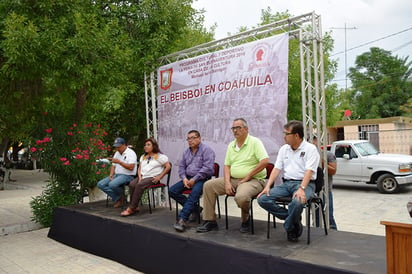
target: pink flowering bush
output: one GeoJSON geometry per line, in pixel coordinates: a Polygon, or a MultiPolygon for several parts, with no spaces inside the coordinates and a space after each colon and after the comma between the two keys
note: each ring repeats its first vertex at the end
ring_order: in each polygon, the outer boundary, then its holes
{"type": "Polygon", "coordinates": [[[107,145],[102,141],[108,134],[98,125],[89,123],[82,125],[73,124],[67,128],[47,128],[44,130],[45,134],[43,138],[35,140],[35,145],[30,148],[32,159],[39,161],[42,166],[60,186],[67,186],[67,192],[71,189],[79,189],[83,191],[88,188],[94,187],[100,179],[108,174],[109,168],[106,164],[98,161],[107,157],[112,147],[107,145]]]}

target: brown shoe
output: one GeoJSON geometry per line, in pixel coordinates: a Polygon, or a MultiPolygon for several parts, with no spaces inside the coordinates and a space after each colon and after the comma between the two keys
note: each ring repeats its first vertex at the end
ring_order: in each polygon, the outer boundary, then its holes
{"type": "Polygon", "coordinates": [[[127,209],[121,212],[121,216],[126,217],[132,215],[136,213],[136,211],[128,207],[127,209]]]}
{"type": "Polygon", "coordinates": [[[124,198],[122,195],[116,202],[113,207],[116,208],[118,208],[122,206],[123,204],[124,198]]]}

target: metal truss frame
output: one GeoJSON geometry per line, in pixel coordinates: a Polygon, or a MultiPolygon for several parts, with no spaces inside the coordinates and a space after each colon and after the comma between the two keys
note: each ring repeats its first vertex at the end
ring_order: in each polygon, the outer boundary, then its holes
{"type": "MultiPolygon", "coordinates": [[[[299,43],[300,51],[301,85],[302,105],[302,115],[305,128],[305,135],[310,142],[316,136],[318,143],[318,149],[322,146],[326,148],[326,111],[324,79],[323,42],[321,24],[321,16],[312,12],[298,16],[289,18],[272,23],[222,39],[209,42],[187,49],[164,56],[159,59],[159,66],[190,58],[224,49],[234,47],[249,42],[287,32],[290,36],[290,39],[298,39],[299,43]]],[[[157,73],[154,71],[150,73],[150,77],[145,77],[145,88],[147,131],[147,136],[157,138],[157,112],[156,108],[157,98],[156,93],[157,73]]],[[[324,148],[321,158],[327,163],[327,152],[324,148]]],[[[328,189],[327,174],[327,168],[325,168],[325,189],[328,189]]],[[[328,195],[325,195],[325,201],[328,205],[328,195]]],[[[327,224],[329,224],[329,215],[327,214],[327,224]]]]}

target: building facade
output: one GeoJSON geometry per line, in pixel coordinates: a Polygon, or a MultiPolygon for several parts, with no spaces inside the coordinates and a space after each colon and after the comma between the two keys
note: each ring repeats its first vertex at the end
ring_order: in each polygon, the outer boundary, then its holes
{"type": "Polygon", "coordinates": [[[385,153],[407,154],[412,155],[412,118],[410,117],[396,116],[398,117],[393,117],[376,119],[354,120],[348,120],[338,121],[334,127],[328,127],[328,132],[327,136],[328,144],[338,140],[369,140],[380,152],[385,153]]]}

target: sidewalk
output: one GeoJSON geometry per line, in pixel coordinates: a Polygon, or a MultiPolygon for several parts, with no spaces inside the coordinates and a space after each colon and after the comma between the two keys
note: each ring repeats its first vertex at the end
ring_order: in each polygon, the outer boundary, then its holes
{"type": "MultiPolygon", "coordinates": [[[[48,228],[43,228],[30,220],[32,215],[29,203],[33,197],[39,195],[47,183],[48,175],[42,172],[25,170],[13,170],[11,178],[17,181],[10,183],[6,190],[0,191],[0,273],[71,273],[75,272],[90,273],[140,273],[134,270],[112,261],[77,250],[47,238],[48,228]]],[[[344,185],[336,185],[334,191],[335,217],[339,230],[344,231],[383,236],[385,235],[385,227],[379,224],[381,220],[407,223],[412,223],[405,205],[412,196],[412,187],[407,187],[397,194],[387,195],[378,193],[375,185],[355,184],[344,185]]],[[[257,205],[256,200],[253,206],[255,219],[267,220],[267,213],[257,205]]],[[[228,214],[234,216],[240,216],[240,211],[231,197],[228,201],[229,207],[228,214]]],[[[222,215],[224,213],[224,195],[220,199],[222,215]]]]}
{"type": "Polygon", "coordinates": [[[32,214],[29,203],[33,197],[42,193],[43,189],[47,184],[48,174],[34,170],[12,170],[11,180],[16,180],[8,184],[5,190],[0,190],[0,273],[140,273],[136,271],[113,261],[90,254],[70,247],[55,241],[47,237],[49,228],[43,228],[38,224],[31,221],[32,214]]]}
{"type": "Polygon", "coordinates": [[[38,224],[31,221],[32,214],[29,203],[33,197],[39,195],[47,184],[48,175],[46,173],[32,170],[12,170],[11,181],[5,185],[5,190],[0,191],[0,236],[1,236],[34,230],[42,227],[38,224]]]}

